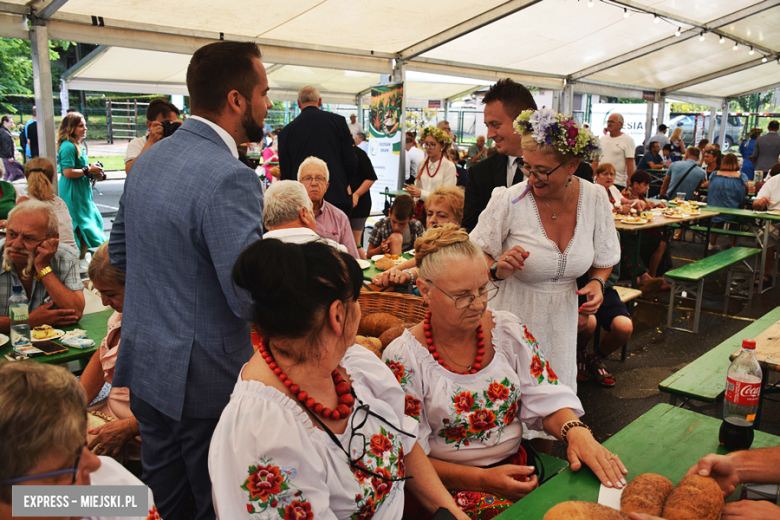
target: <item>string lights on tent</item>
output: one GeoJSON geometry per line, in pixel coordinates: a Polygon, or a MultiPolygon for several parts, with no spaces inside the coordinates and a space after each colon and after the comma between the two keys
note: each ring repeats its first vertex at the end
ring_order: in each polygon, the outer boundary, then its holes
{"type": "Polygon", "coordinates": [[[624,8],[624,12],[623,16],[626,20],[630,16],[627,8],[624,8]]]}
{"type": "Polygon", "coordinates": [[[755,53],[755,52],[752,46],[750,48],[749,55],[754,55],[755,53]]]}
{"type": "Polygon", "coordinates": [[[681,35],[681,27],[677,27],[679,28],[675,31],[675,36],[678,37],[681,35]]]}
{"type": "Polygon", "coordinates": [[[768,60],[766,56],[762,57],[762,63],[766,63],[768,60]]]}
{"type": "Polygon", "coordinates": [[[699,39],[699,41],[704,41],[705,39],[705,33],[703,30],[700,34],[699,39]]]}
{"type": "Polygon", "coordinates": [[[738,41],[737,43],[735,40],[734,45],[732,48],[734,51],[738,50],[738,41]]]}
{"type": "Polygon", "coordinates": [[[589,8],[592,8],[594,4],[593,0],[589,0],[587,4],[589,8]]]}

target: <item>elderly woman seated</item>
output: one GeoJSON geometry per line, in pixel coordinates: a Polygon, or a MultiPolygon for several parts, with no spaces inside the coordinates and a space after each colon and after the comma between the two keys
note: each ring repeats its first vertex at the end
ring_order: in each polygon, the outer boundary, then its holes
{"type": "MultiPolygon", "coordinates": [[[[0,363],[0,431],[3,435],[0,451],[0,519],[12,519],[12,485],[143,485],[140,481],[113,459],[96,456],[86,448],[84,441],[86,430],[85,394],[76,379],[65,368],[36,362],[0,363]]],[[[151,491],[148,490],[149,518],[156,518],[151,491]]]]}
{"type": "Polygon", "coordinates": [[[527,465],[526,452],[521,443],[524,427],[543,431],[568,444],[568,454],[573,470],[579,470],[584,462],[594,471],[605,486],[623,487],[626,470],[616,455],[611,454],[594,439],[588,427],[577,418],[583,414],[581,402],[569,387],[560,383],[536,340],[516,316],[508,312],[491,310],[487,305],[499,289],[489,280],[485,256],[464,231],[453,225],[427,231],[415,246],[421,276],[417,284],[430,309],[423,322],[406,331],[385,349],[383,358],[406,393],[406,414],[419,422],[418,443],[428,455],[444,485],[452,492],[458,505],[474,519],[505,509],[536,488],[539,482],[527,465]]]}
{"type": "MultiPolygon", "coordinates": [[[[614,166],[610,163],[601,163],[597,168],[594,179],[597,184],[605,188],[610,202],[615,207],[614,211],[623,214],[628,214],[632,208],[632,202],[622,196],[620,191],[614,184],[616,174],[614,166]]],[[[644,209],[644,203],[640,203],[634,208],[638,211],[644,209]]]]}
{"type": "Polygon", "coordinates": [[[227,519],[247,518],[262,513],[262,518],[355,518],[400,519],[404,502],[404,486],[411,490],[430,513],[444,506],[459,518],[465,519],[444,487],[415,439],[417,423],[404,415],[405,397],[397,381],[372,352],[354,343],[361,314],[358,299],[362,285],[362,270],[350,256],[320,242],[292,244],[265,238],[249,246],[239,257],[233,271],[233,282],[252,296],[254,324],[263,339],[256,353],[242,369],[230,401],[221,416],[210,445],[209,468],[217,517],[227,519]]]}
{"type": "MultiPolygon", "coordinates": [[[[92,402],[99,394],[105,383],[112,384],[121,335],[121,324],[125,287],[125,273],[112,265],[109,260],[107,241],[95,252],[88,269],[88,275],[94,286],[100,293],[103,305],[110,306],[115,312],[109,317],[107,334],[101,342],[97,354],[92,356],[79,381],[86,393],[88,403],[92,402]]],[[[107,398],[90,407],[89,411],[98,417],[104,416],[108,421],[88,432],[91,438],[87,447],[97,454],[117,457],[121,459],[126,455],[136,457],[140,456],[140,442],[138,422],[130,410],[130,397],[128,389],[112,386],[107,398]]]]}
{"type": "MultiPolygon", "coordinates": [[[[427,229],[437,228],[451,223],[460,227],[463,216],[464,204],[464,192],[462,188],[455,186],[440,186],[429,195],[425,203],[427,229]]],[[[399,285],[413,283],[419,276],[416,260],[410,259],[374,277],[372,283],[382,286],[399,285]]]]}

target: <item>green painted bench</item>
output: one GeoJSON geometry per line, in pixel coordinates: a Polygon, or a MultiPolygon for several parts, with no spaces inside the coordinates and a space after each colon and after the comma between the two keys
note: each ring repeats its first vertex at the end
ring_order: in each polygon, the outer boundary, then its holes
{"type": "MultiPolygon", "coordinates": [[[[710,229],[710,233],[717,234],[721,234],[731,236],[747,237],[748,238],[754,239],[755,237],[754,233],[750,231],[743,231],[721,228],[714,228],[714,227],[710,229]]],[[[690,226],[689,229],[700,232],[706,233],[709,228],[702,226],[690,226]]]]}
{"type": "Polygon", "coordinates": [[[722,269],[728,268],[724,308],[724,315],[727,311],[729,298],[731,297],[731,285],[734,265],[753,257],[754,265],[747,289],[748,301],[752,301],[752,287],[754,278],[757,271],[755,261],[761,252],[758,248],[735,247],[667,272],[663,275],[671,281],[671,289],[667,323],[667,329],[671,329],[697,333],[704,290],[704,281],[705,277],[722,269]],[[696,300],[693,326],[692,330],[682,328],[672,327],[672,321],[675,296],[683,291],[694,293],[696,300]]]}
{"type": "Polygon", "coordinates": [[[677,402],[681,400],[681,405],[700,412],[714,407],[718,418],[722,418],[722,402],[725,391],[726,374],[730,363],[730,355],[741,347],[743,339],[751,339],[759,335],[775,323],[780,320],[780,307],[778,307],[709,351],[664,380],[658,385],[659,391],[670,394],[670,404],[677,406],[677,402]],[[691,401],[701,402],[705,404],[697,404],[691,401]]]}

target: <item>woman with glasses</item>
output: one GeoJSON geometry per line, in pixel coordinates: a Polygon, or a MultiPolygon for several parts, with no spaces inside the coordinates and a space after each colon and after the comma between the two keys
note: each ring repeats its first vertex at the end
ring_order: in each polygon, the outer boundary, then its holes
{"type": "Polygon", "coordinates": [[[216,515],[223,519],[258,518],[270,519],[359,518],[397,519],[402,517],[405,486],[414,493],[430,513],[443,506],[464,520],[416,440],[416,421],[404,416],[405,396],[394,377],[374,354],[354,342],[361,313],[357,300],[362,284],[362,270],[350,256],[322,243],[291,244],[268,238],[249,246],[239,257],[232,273],[236,286],[248,292],[253,301],[253,322],[262,339],[257,351],[242,370],[230,400],[214,432],[209,453],[209,465],[216,515]]]}
{"type": "Polygon", "coordinates": [[[447,148],[452,144],[452,140],[446,132],[438,128],[427,126],[421,131],[422,145],[427,156],[422,165],[418,168],[417,179],[414,185],[408,185],[404,188],[409,194],[423,202],[434,189],[440,186],[455,186],[457,182],[457,173],[455,165],[446,155],[447,148]]]}
{"type": "MultiPolygon", "coordinates": [[[[12,485],[144,485],[139,480],[112,458],[95,456],[84,444],[87,423],[86,416],[85,395],[76,378],[63,367],[32,362],[0,363],[0,430],[2,437],[0,450],[0,519],[12,518],[12,485]]],[[[156,518],[152,494],[148,490],[150,518],[156,518]]]]}
{"type": "Polygon", "coordinates": [[[423,322],[406,331],[385,349],[383,358],[406,393],[406,415],[419,422],[418,441],[428,455],[444,485],[453,493],[456,503],[473,519],[490,518],[536,488],[538,482],[527,462],[525,449],[520,446],[525,425],[568,442],[569,459],[575,471],[584,463],[591,467],[605,485],[623,487],[625,469],[619,459],[597,443],[586,426],[577,419],[583,414],[582,405],[572,390],[559,382],[552,367],[529,330],[513,313],[489,309],[489,302],[504,290],[489,280],[484,254],[465,231],[451,224],[429,231],[415,243],[420,275],[417,285],[430,309],[423,322]]]}
{"type": "MultiPolygon", "coordinates": [[[[620,248],[607,195],[603,187],[585,182],[574,176],[580,160],[594,157],[598,152],[598,141],[590,132],[579,128],[572,118],[547,109],[523,111],[515,121],[515,131],[522,134],[525,168],[530,174],[527,181],[508,188],[497,188],[470,237],[487,255],[491,276],[501,289],[496,299],[495,308],[515,313],[537,336],[562,382],[576,392],[576,339],[578,314],[594,315],[603,300],[604,286],[613,266],[620,261],[620,248]],[[587,273],[589,281],[581,290],[577,290],[576,279],[587,273]],[[577,295],[585,295],[588,301],[578,308],[577,295]]],[[[541,437],[547,441],[534,441],[535,448],[550,453],[553,437],[538,432],[528,432],[528,438],[541,437]]]]}

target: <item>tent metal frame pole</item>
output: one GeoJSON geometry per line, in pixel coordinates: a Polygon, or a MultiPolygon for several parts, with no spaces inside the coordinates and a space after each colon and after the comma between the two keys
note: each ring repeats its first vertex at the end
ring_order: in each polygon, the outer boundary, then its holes
{"type": "MultiPolygon", "coordinates": [[[[49,39],[46,20],[32,18],[29,34],[32,61],[34,89],[38,123],[37,128],[39,144],[39,156],[48,158],[54,161],[56,157],[56,141],[54,123],[54,110],[52,84],[51,67],[49,57],[49,39]]],[[[53,182],[52,187],[54,193],[58,194],[57,182],[53,182]]]]}
{"type": "MultiPolygon", "coordinates": [[[[647,104],[646,116],[645,127],[645,138],[642,144],[646,143],[650,138],[652,134],[653,124],[653,117],[654,105],[655,101],[648,101],[647,104]]],[[[656,92],[656,99],[658,99],[658,92],[656,92]]]]}
{"type": "Polygon", "coordinates": [[[574,85],[574,82],[567,82],[564,93],[564,104],[563,109],[564,113],[570,116],[573,116],[574,85]]]}
{"type": "Polygon", "coordinates": [[[726,134],[728,120],[729,110],[730,98],[724,98],[722,108],[721,121],[720,128],[720,132],[718,140],[721,150],[723,150],[726,134]]]}
{"type": "MultiPolygon", "coordinates": [[[[710,143],[714,142],[713,141],[715,129],[715,124],[717,116],[717,107],[711,107],[710,114],[710,122],[709,122],[707,138],[710,143]]],[[[694,145],[698,143],[692,143],[694,145]]]]}
{"type": "Polygon", "coordinates": [[[658,126],[665,123],[665,112],[666,96],[660,92],[656,92],[656,100],[658,104],[656,120],[656,126],[658,126]]]}

